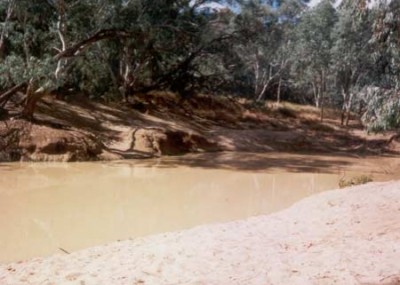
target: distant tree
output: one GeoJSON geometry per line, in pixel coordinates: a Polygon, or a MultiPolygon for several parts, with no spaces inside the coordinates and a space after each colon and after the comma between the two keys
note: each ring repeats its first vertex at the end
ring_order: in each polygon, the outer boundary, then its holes
{"type": "Polygon", "coordinates": [[[331,74],[332,61],[331,50],[334,43],[331,35],[337,20],[337,16],[336,11],[329,0],[324,0],[307,13],[303,14],[296,29],[293,43],[293,64],[292,66],[293,76],[298,85],[306,85],[311,87],[315,106],[321,109],[321,119],[323,119],[323,112],[326,94],[330,85],[328,81],[331,80],[331,74]]]}
{"type": "Polygon", "coordinates": [[[378,79],[377,84],[385,88],[393,88],[399,91],[400,87],[400,33],[400,3],[397,1],[391,1],[390,4],[386,4],[386,1],[382,1],[382,3],[376,7],[373,25],[373,33],[371,41],[373,48],[373,53],[372,53],[376,69],[375,70],[376,78],[378,79]]]}
{"type": "Polygon", "coordinates": [[[374,70],[373,78],[370,85],[363,93],[367,106],[363,118],[365,124],[369,130],[376,131],[395,129],[400,128],[400,4],[397,0],[389,3],[385,1],[381,1],[374,9],[373,28],[373,34],[370,42],[372,47],[372,57],[374,65],[373,72],[374,70]]]}
{"type": "Polygon", "coordinates": [[[56,0],[43,1],[37,0],[30,1],[24,0],[14,2],[10,0],[0,6],[0,19],[4,19],[0,36],[3,63],[0,68],[0,89],[7,90],[0,98],[0,105],[4,105],[12,94],[24,87],[27,96],[23,115],[28,118],[32,118],[38,100],[55,89],[72,88],[94,94],[104,94],[110,91],[119,92],[127,102],[129,95],[136,91],[147,91],[153,89],[169,89],[183,95],[187,95],[203,81],[199,66],[201,62],[199,58],[214,54],[214,50],[220,43],[229,39],[230,35],[221,29],[216,29],[217,15],[206,14],[196,9],[199,5],[210,1],[172,1],[150,0],[120,1],[112,0],[90,1],[86,0],[78,1],[56,0]],[[5,41],[9,42],[9,49],[5,52],[5,41]],[[13,87],[20,84],[21,88],[17,90],[13,87]]]}
{"type": "Polygon", "coordinates": [[[371,72],[373,65],[370,56],[372,51],[369,42],[371,38],[371,21],[368,13],[355,15],[354,11],[343,6],[339,9],[338,20],[332,32],[333,47],[332,48],[332,68],[336,75],[336,86],[341,97],[342,111],[341,124],[348,124],[350,116],[350,112],[352,108],[355,98],[362,88],[369,83],[371,72]]]}
{"type": "Polygon", "coordinates": [[[236,65],[240,70],[240,72],[249,83],[253,91],[253,98],[255,102],[260,102],[266,99],[266,95],[273,86],[279,91],[282,83],[282,77],[289,65],[290,58],[287,53],[287,44],[289,40],[287,37],[288,26],[291,26],[292,17],[291,12],[298,7],[293,4],[299,3],[296,1],[290,1],[283,2],[279,8],[255,1],[246,2],[242,7],[242,13],[236,18],[235,23],[238,32],[233,51],[234,56],[237,60],[236,65]]]}
{"type": "Polygon", "coordinates": [[[342,109],[342,124],[347,124],[355,99],[362,99],[366,105],[365,122],[372,122],[375,129],[386,129],[397,126],[397,95],[400,88],[400,1],[374,1],[375,5],[367,0],[343,0],[338,7],[332,7],[332,1],[324,0],[311,10],[300,0],[229,0],[132,0],[128,1],[112,0],[2,0],[0,4],[0,109],[17,93],[25,94],[22,115],[30,120],[34,116],[37,102],[49,93],[60,92],[82,93],[93,99],[132,101],[137,93],[144,93],[153,90],[168,90],[178,93],[184,98],[200,91],[217,93],[226,92],[245,95],[258,103],[274,94],[279,102],[282,88],[289,87],[321,109],[321,119],[326,103],[342,109]],[[204,9],[213,2],[235,4],[235,9],[204,9]]]}

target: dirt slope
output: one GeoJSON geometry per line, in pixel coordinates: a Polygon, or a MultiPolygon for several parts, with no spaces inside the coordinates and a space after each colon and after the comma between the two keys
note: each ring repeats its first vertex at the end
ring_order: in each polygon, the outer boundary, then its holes
{"type": "Polygon", "coordinates": [[[74,161],[131,158],[143,158],[164,155],[175,155],[193,152],[226,151],[241,151],[254,152],[277,151],[304,152],[344,152],[364,154],[379,154],[386,153],[397,154],[400,147],[397,139],[390,140],[390,135],[367,136],[355,119],[349,128],[341,127],[337,119],[338,114],[329,111],[324,122],[320,122],[318,112],[315,108],[290,104],[284,104],[278,107],[264,106],[255,107],[248,104],[224,97],[213,97],[198,95],[184,101],[169,93],[159,92],[136,98],[136,104],[103,104],[90,101],[78,96],[71,101],[64,101],[53,98],[46,98],[40,105],[34,122],[29,122],[10,116],[0,121],[0,161],[74,161]]]}

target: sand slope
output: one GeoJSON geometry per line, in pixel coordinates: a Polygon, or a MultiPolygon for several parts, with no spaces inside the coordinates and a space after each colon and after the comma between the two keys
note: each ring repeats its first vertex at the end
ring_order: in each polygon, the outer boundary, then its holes
{"type": "Polygon", "coordinates": [[[86,284],[100,285],[119,284],[152,284],[156,285],[169,284],[244,284],[248,285],[293,284],[400,284],[400,182],[372,183],[364,186],[326,192],[306,199],[279,213],[230,223],[202,226],[189,230],[135,239],[92,248],[74,253],[10,264],[0,265],[0,284],[16,285],[21,284],[86,284]]]}

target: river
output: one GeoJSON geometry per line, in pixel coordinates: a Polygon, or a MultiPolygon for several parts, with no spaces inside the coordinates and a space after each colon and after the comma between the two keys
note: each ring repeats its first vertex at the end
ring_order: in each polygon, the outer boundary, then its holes
{"type": "Polygon", "coordinates": [[[152,234],[189,228],[198,225],[235,220],[257,215],[272,213],[288,207],[303,198],[319,192],[337,188],[340,178],[361,175],[367,175],[378,181],[398,178],[399,163],[397,157],[384,157],[364,158],[344,156],[324,156],[274,153],[266,154],[240,154],[225,153],[217,154],[192,155],[140,161],[73,163],[14,163],[0,164],[0,263],[73,251],[92,246],[152,234]]]}

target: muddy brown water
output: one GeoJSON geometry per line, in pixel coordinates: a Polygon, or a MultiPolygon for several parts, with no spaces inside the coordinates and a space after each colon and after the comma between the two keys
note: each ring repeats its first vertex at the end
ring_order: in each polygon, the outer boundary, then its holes
{"type": "Polygon", "coordinates": [[[339,178],[366,174],[379,181],[400,178],[396,175],[399,164],[396,157],[376,158],[362,158],[343,156],[325,156],[285,154],[225,154],[194,155],[141,161],[82,163],[28,163],[0,164],[0,263],[59,253],[63,254],[95,245],[152,234],[189,228],[197,225],[235,220],[262,214],[268,214],[286,208],[303,198],[322,191],[338,188],[339,178]]]}

